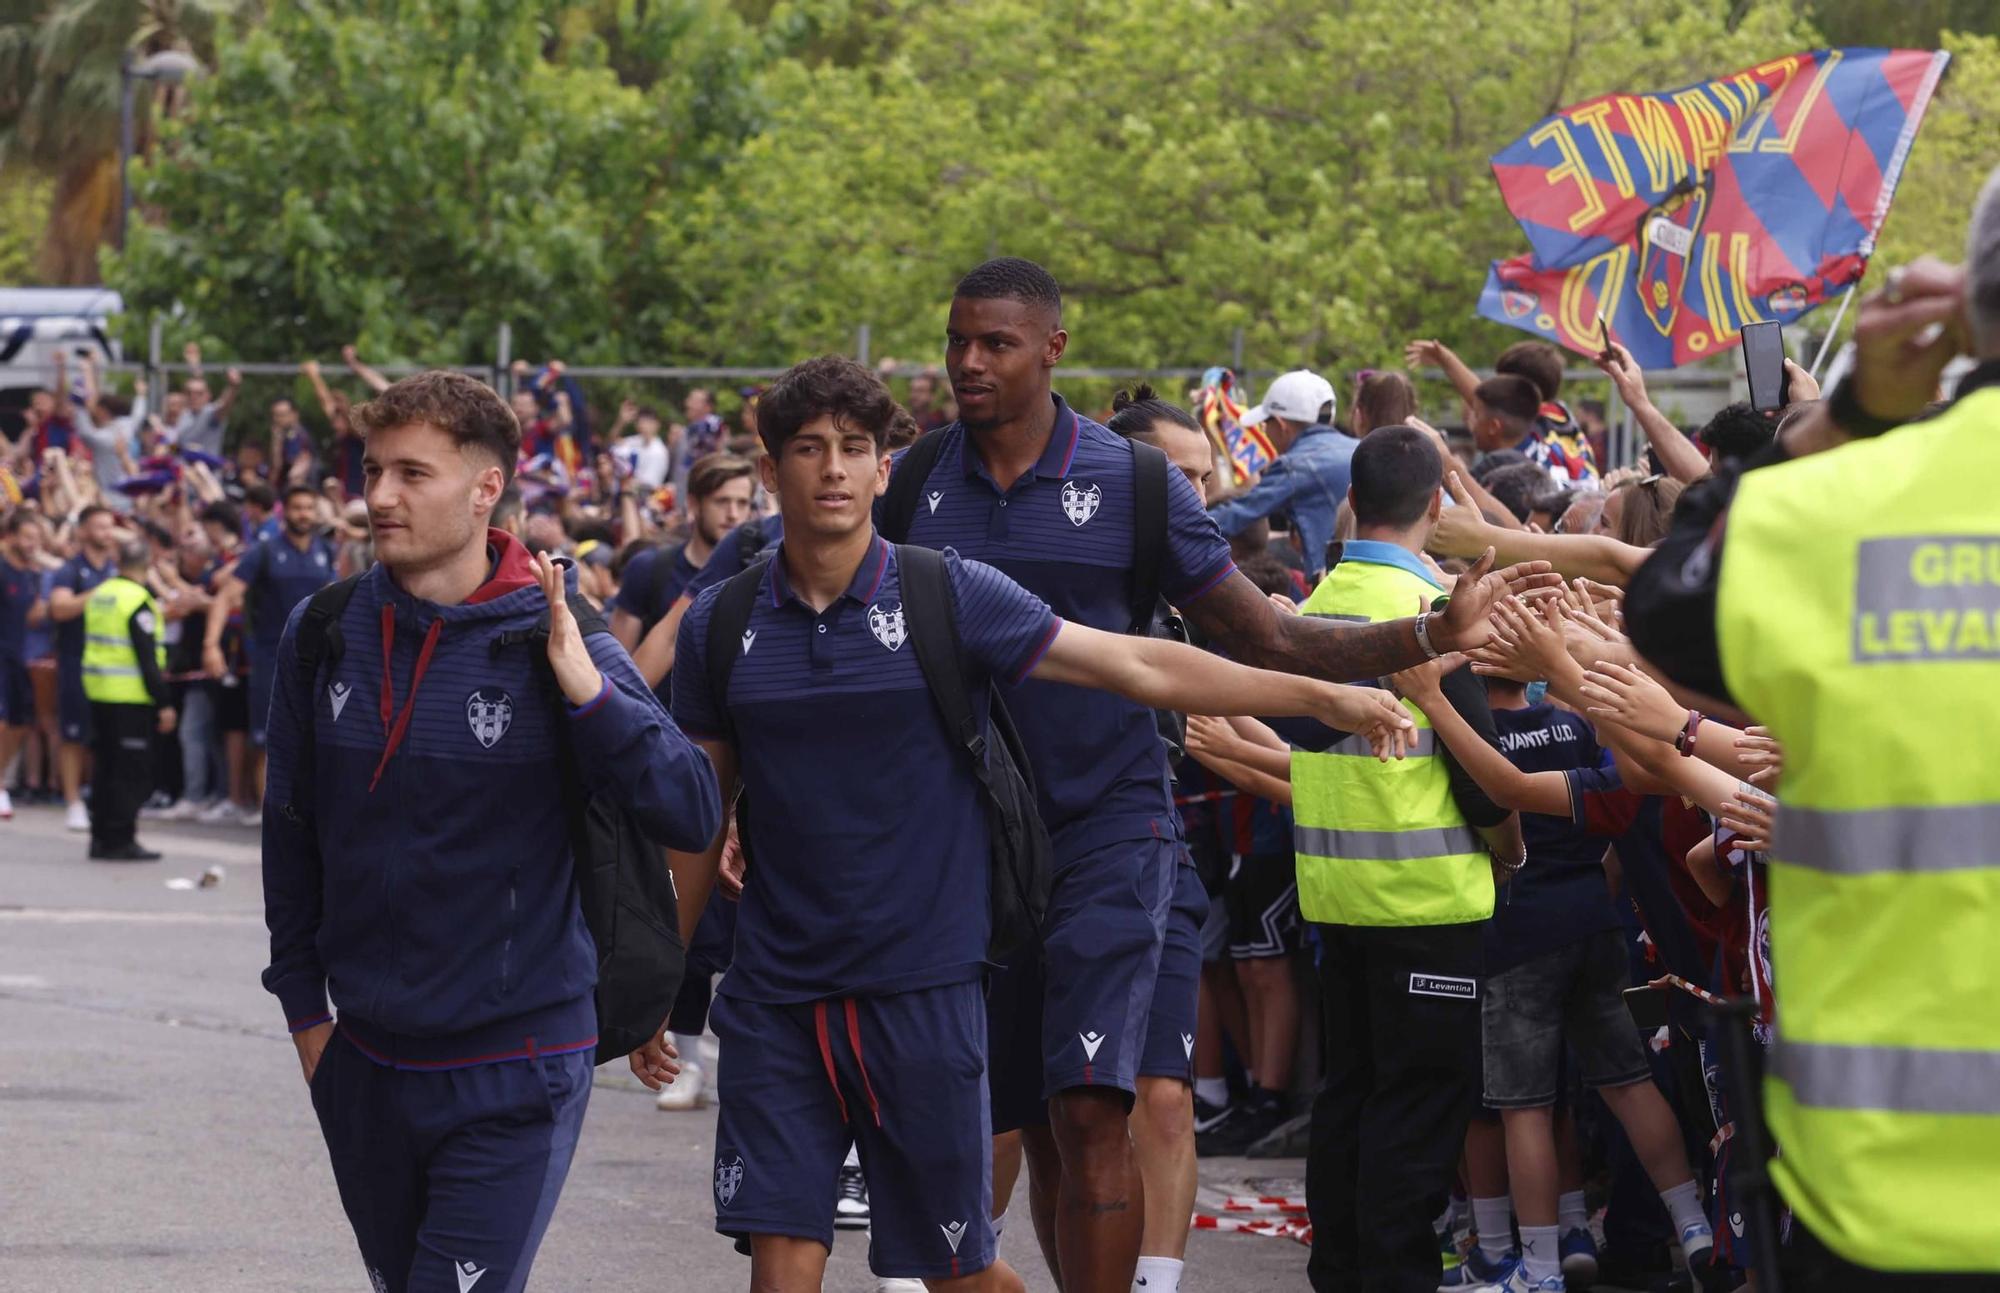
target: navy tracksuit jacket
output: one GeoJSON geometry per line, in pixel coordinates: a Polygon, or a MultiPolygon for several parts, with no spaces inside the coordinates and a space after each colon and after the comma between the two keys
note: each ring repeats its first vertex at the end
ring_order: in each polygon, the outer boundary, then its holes
{"type": "Polygon", "coordinates": [[[708,846],[721,819],[713,768],[660,706],[621,647],[606,634],[586,639],[606,683],[595,700],[576,708],[554,693],[532,645],[502,635],[531,628],[547,607],[527,551],[508,534],[489,531],[495,574],[466,604],[440,607],[405,595],[378,565],[360,581],[338,627],[345,649],[314,678],[301,677],[294,646],[302,603],[280,641],[271,708],[263,857],[271,962],[263,977],[294,1032],[340,1017],[312,1087],[346,1208],[377,1287],[501,1292],[520,1286],[566,1170],[588,1091],[594,1036],[595,949],[578,907],[558,765],[559,725],[566,725],[580,777],[618,793],[655,838],[691,852],[708,846]]]}

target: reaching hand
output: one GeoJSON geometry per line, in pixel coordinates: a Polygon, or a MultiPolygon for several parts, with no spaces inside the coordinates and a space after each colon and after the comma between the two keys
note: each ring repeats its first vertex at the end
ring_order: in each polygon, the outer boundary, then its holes
{"type": "Polygon", "coordinates": [[[1944,367],[1961,351],[1964,296],[1964,270],[1930,257],[1925,257],[1891,272],[1884,288],[1861,301],[1854,335],[1855,363],[1851,378],[1856,384],[1855,395],[1863,411],[1886,420],[1914,418],[1935,397],[1944,367]]]}
{"type": "Polygon", "coordinates": [[[1207,715],[1188,715],[1187,722],[1185,749],[1198,757],[1205,755],[1227,757],[1235,738],[1234,728],[1224,719],[1207,715]]]}
{"type": "Polygon", "coordinates": [[[1768,729],[1762,726],[1752,726],[1734,740],[1738,761],[1742,765],[1755,767],[1759,770],[1751,775],[1751,780],[1760,787],[1773,784],[1782,779],[1784,759],[1783,748],[1769,733],[1768,729]]]}
{"type": "Polygon", "coordinates": [[[1463,665],[1468,657],[1461,653],[1450,653],[1391,675],[1390,681],[1395,690],[1428,713],[1433,704],[1444,702],[1441,687],[1442,678],[1463,665]]]}
{"type": "Polygon", "coordinates": [[[1677,704],[1665,689],[1637,668],[1605,661],[1586,672],[1579,692],[1590,702],[1585,711],[1592,718],[1609,721],[1656,740],[1671,743],[1688,723],[1688,711],[1677,704]]]}
{"type": "Polygon", "coordinates": [[[1732,799],[1718,816],[1717,821],[1738,836],[1731,847],[1748,852],[1769,852],[1774,832],[1776,800],[1764,792],[1751,786],[1740,784],[1732,799]]]}
{"type": "Polygon", "coordinates": [[[1329,726],[1363,736],[1369,743],[1377,758],[1385,762],[1404,757],[1416,734],[1415,724],[1401,704],[1388,692],[1379,688],[1326,683],[1322,689],[1323,697],[1316,716],[1329,726]]]}
{"type": "Polygon", "coordinates": [[[583,706],[597,698],[604,685],[604,679],[591,657],[575,618],[568,606],[563,568],[546,553],[537,553],[534,559],[549,609],[550,624],[547,655],[558,684],[571,706],[583,706]]]}
{"type": "Polygon", "coordinates": [[[182,352],[184,361],[190,368],[199,369],[202,362],[202,353],[199,344],[194,342],[188,342],[184,347],[182,352]]]}
{"type": "Polygon", "coordinates": [[[1445,478],[1446,488],[1457,506],[1441,509],[1438,522],[1426,546],[1430,552],[1449,557],[1472,557],[1488,547],[1488,527],[1477,504],[1456,471],[1448,471],[1445,478]]]}
{"type": "Polygon", "coordinates": [[[651,1090],[657,1091],[672,1083],[681,1071],[678,1051],[663,1028],[660,1034],[629,1055],[628,1060],[633,1073],[651,1090]]]}
{"type": "Polygon", "coordinates": [[[1568,659],[1560,632],[1557,626],[1520,596],[1506,598],[1495,606],[1493,616],[1493,642],[1505,645],[1508,650],[1508,663],[1515,669],[1526,669],[1528,679],[1548,679],[1564,669],[1568,659]]]}
{"type": "Polygon", "coordinates": [[[1549,563],[1540,560],[1521,563],[1493,572],[1494,550],[1488,547],[1475,563],[1456,582],[1447,608],[1431,620],[1430,635],[1433,645],[1440,653],[1473,650],[1487,642],[1493,633],[1489,615],[1498,601],[1511,595],[1517,597],[1561,583],[1561,576],[1552,573],[1549,563]]]}
{"type": "Polygon", "coordinates": [[[306,375],[309,379],[318,377],[321,370],[317,360],[309,358],[301,362],[299,366],[302,374],[306,375]]]}
{"type": "Polygon", "coordinates": [[[1622,400],[1630,407],[1643,407],[1650,403],[1643,372],[1629,351],[1620,343],[1613,341],[1609,345],[1610,356],[1594,358],[1595,365],[1611,379],[1622,400]]]}
{"type": "Polygon", "coordinates": [[[622,427],[630,424],[635,421],[638,414],[639,406],[635,400],[628,398],[621,401],[617,418],[617,426],[622,427]]]}
{"type": "Polygon", "coordinates": [[[1444,344],[1435,340],[1415,339],[1406,343],[1404,355],[1405,363],[1412,368],[1431,367],[1442,367],[1447,348],[1444,344]]]}
{"type": "Polygon", "coordinates": [[[230,388],[240,387],[242,380],[241,371],[234,367],[226,369],[226,383],[230,388]]]}
{"type": "Polygon", "coordinates": [[[358,350],[354,344],[343,344],[340,349],[340,354],[343,361],[351,367],[358,362],[358,350]]]}

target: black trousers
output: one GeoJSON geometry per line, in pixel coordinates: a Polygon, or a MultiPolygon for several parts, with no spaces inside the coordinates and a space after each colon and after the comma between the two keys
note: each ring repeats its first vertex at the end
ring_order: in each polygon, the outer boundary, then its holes
{"type": "Polygon", "coordinates": [[[117,704],[91,702],[93,764],[90,809],[92,844],[107,847],[119,847],[135,841],[137,815],[151,792],[153,780],[152,743],[158,720],[158,710],[150,704],[117,704]]]}
{"type": "Polygon", "coordinates": [[[1462,1151],[1464,1133],[1480,1097],[1482,923],[1421,927],[1316,926],[1324,949],[1320,966],[1328,1072],[1313,1105],[1307,1164],[1307,1199],[1314,1237],[1308,1272],[1318,1293],[1433,1293],[1443,1274],[1432,1219],[1442,1210],[1462,1151]]]}

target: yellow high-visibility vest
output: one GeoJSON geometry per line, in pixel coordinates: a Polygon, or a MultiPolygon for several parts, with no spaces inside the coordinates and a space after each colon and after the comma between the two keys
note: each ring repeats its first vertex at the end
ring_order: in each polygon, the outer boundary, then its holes
{"type": "Polygon", "coordinates": [[[1781,1194],[1815,1237],[1851,1263],[1888,1271],[2000,1272],[2000,1208],[1990,1204],[2000,1167],[2000,673],[2000,389],[1984,388],[1932,419],[1879,438],[1746,474],[1730,511],[1718,591],[1717,626],[1724,676],[1735,698],[1785,746],[1786,760],[1769,869],[1770,939],[1777,1034],[1765,1089],[1769,1121],[1782,1155],[1771,1165],[1781,1194]]]}
{"type": "MultiPolygon", "coordinates": [[[[1327,752],[1294,751],[1291,764],[1298,892],[1303,917],[1313,922],[1357,926],[1426,926],[1482,921],[1493,913],[1494,891],[1487,849],[1456,806],[1436,735],[1421,710],[1404,702],[1418,728],[1416,745],[1405,759],[1383,763],[1374,757],[1365,739],[1352,736],[1327,752]]],[[[1301,607],[1301,613],[1359,622],[1408,618],[1442,591],[1425,577],[1404,568],[1349,556],[1337,564],[1301,607]]]]}
{"type": "Polygon", "coordinates": [[[152,616],[157,662],[164,670],[165,648],[159,641],[159,615],[151,594],[143,585],[116,575],[95,588],[88,597],[84,617],[85,644],[81,662],[85,697],[94,702],[150,705],[154,703],[141,671],[139,658],[130,638],[130,620],[143,610],[152,616]]]}

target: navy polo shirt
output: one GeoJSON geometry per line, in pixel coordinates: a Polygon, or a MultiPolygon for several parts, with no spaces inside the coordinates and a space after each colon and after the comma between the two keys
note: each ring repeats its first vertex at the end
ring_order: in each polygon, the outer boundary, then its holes
{"type": "MultiPolygon", "coordinates": [[[[116,573],[116,558],[109,559],[101,566],[92,564],[85,553],[79,550],[56,571],[52,588],[66,588],[79,596],[85,596],[116,573]]],[[[68,667],[80,669],[84,642],[84,617],[77,617],[57,623],[55,640],[57,659],[68,667]]]]}
{"type": "Polygon", "coordinates": [[[614,607],[640,619],[642,637],[661,621],[700,570],[687,561],[684,545],[670,550],[656,547],[637,554],[625,567],[614,607]]]}
{"type": "MultiPolygon", "coordinates": [[[[780,553],[768,565],[723,699],[714,695],[706,653],[708,625],[718,594],[698,596],[680,626],[672,692],[672,716],[691,736],[733,741],[749,803],[752,864],[739,912],[735,961],[717,990],[738,999],[775,1004],[904,991],[972,980],[980,975],[987,941],[990,840],[983,799],[965,753],[937,713],[903,622],[903,601],[893,547],[877,537],[846,592],[820,613],[792,594],[780,553]]],[[[974,669],[1010,683],[1034,669],[1061,625],[1047,605],[993,569],[946,552],[958,632],[974,669]]]]}
{"type": "MultiPolygon", "coordinates": [[[[1058,395],[1054,430],[1040,461],[1007,491],[1000,491],[958,423],[949,428],[935,468],[920,491],[908,542],[952,550],[993,566],[1048,603],[1059,617],[1121,634],[1131,629],[1134,455],[1130,442],[1070,409],[1058,395]]],[[[1165,753],[1152,711],[1106,692],[1033,680],[1021,685],[1007,702],[1029,752],[1045,821],[1068,856],[1117,840],[1174,837],[1178,829],[1165,753]]],[[[1222,582],[1235,568],[1227,543],[1181,472],[1168,470],[1168,536],[1160,575],[1162,595],[1183,608],[1222,582]]]]}
{"type": "Polygon", "coordinates": [[[18,567],[0,555],[0,658],[16,661],[26,660],[27,616],[40,595],[41,571],[33,567],[18,567]]]}
{"type": "Polygon", "coordinates": [[[337,554],[331,542],[316,535],[304,550],[298,548],[282,533],[258,540],[240,560],[233,574],[246,585],[246,611],[250,642],[262,658],[274,658],[277,645],[292,608],[335,579],[337,554]]]}

